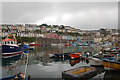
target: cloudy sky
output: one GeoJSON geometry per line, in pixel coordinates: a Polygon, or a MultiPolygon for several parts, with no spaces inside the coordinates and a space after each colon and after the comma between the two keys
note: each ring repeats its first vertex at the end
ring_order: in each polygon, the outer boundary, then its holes
{"type": "Polygon", "coordinates": [[[46,23],[52,25],[65,25],[73,27],[80,29],[92,29],[109,28],[117,28],[118,26],[118,3],[116,2],[2,2],[2,23],[13,23],[11,24],[19,23],[24,23],[22,24],[28,23],[32,23],[39,24],[46,23]]]}

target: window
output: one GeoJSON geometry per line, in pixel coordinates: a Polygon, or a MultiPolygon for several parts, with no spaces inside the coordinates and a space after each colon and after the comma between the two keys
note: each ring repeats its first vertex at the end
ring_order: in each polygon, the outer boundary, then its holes
{"type": "Polygon", "coordinates": [[[13,41],[11,41],[11,44],[13,44],[13,41]]]}

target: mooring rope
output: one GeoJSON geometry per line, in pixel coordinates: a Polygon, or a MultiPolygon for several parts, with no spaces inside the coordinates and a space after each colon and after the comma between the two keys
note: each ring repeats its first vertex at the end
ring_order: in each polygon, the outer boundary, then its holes
{"type": "MultiPolygon", "coordinates": [[[[28,53],[26,54],[27,56],[27,61],[25,61],[26,65],[25,67],[25,71],[24,74],[26,79],[27,66],[28,64],[28,53]]],[[[25,80],[25,79],[24,78],[24,80],[25,80]]]]}

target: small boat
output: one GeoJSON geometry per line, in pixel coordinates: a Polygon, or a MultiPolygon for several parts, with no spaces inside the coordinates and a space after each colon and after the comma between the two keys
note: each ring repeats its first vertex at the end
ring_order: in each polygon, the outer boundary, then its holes
{"type": "Polygon", "coordinates": [[[94,53],[93,58],[96,58],[101,59],[114,57],[114,56],[110,54],[106,54],[98,53],[99,54],[95,54],[94,53]]]}
{"type": "Polygon", "coordinates": [[[29,48],[29,44],[28,43],[25,43],[21,44],[17,44],[22,47],[23,47],[24,50],[29,48]]]}
{"type": "Polygon", "coordinates": [[[82,53],[74,53],[81,56],[82,56],[82,53]]]}
{"type": "Polygon", "coordinates": [[[79,59],[80,57],[80,55],[78,54],[70,54],[70,58],[73,59],[79,59]]]}
{"type": "Polygon", "coordinates": [[[83,43],[78,43],[77,46],[83,46],[83,43]]]}
{"type": "Polygon", "coordinates": [[[97,58],[89,58],[89,62],[91,66],[103,66],[102,60],[97,58]]]}
{"type": "Polygon", "coordinates": [[[96,75],[97,75],[96,70],[96,68],[95,67],[87,66],[83,66],[81,67],[68,70],[62,72],[62,77],[63,79],[67,79],[70,80],[68,79],[73,80],[71,79],[76,80],[81,80],[79,79],[84,80],[85,80],[90,78],[96,75]]]}
{"type": "Polygon", "coordinates": [[[69,58],[69,52],[68,54],[66,53],[62,54],[54,54],[53,57],[60,58],[69,58]]]}
{"type": "Polygon", "coordinates": [[[97,53],[93,55],[93,58],[101,58],[99,59],[103,58],[103,54],[99,53],[97,53]]]}
{"type": "Polygon", "coordinates": [[[82,57],[82,53],[78,52],[79,53],[76,53],[72,54],[74,53],[70,54],[70,58],[73,59],[78,59],[82,57]]]}
{"type": "Polygon", "coordinates": [[[92,58],[89,58],[90,65],[93,66],[103,66],[102,60],[106,58],[112,58],[113,56],[109,54],[105,54],[99,53],[98,54],[94,54],[92,58]]]}
{"type": "Polygon", "coordinates": [[[3,58],[7,58],[19,55],[23,53],[24,51],[25,50],[21,47],[17,45],[17,41],[15,37],[15,34],[9,34],[4,40],[3,39],[1,43],[2,45],[2,56],[3,58]],[[13,39],[8,38],[11,36],[13,36],[13,39]]]}
{"type": "Polygon", "coordinates": [[[118,53],[119,52],[119,48],[107,48],[103,50],[106,52],[118,53]]]}
{"type": "Polygon", "coordinates": [[[57,46],[57,44],[53,43],[49,45],[53,46],[57,46]]]}
{"type": "Polygon", "coordinates": [[[29,46],[40,46],[40,44],[38,43],[33,42],[29,44],[31,45],[29,46]]]}
{"type": "Polygon", "coordinates": [[[103,58],[103,63],[105,70],[120,70],[120,60],[116,58],[105,58],[104,60],[103,58]]]}
{"type": "Polygon", "coordinates": [[[29,50],[34,50],[35,46],[31,46],[30,45],[29,50]]]}
{"type": "Polygon", "coordinates": [[[3,78],[0,80],[24,80],[25,78],[25,76],[21,73],[17,74],[15,74],[15,75],[3,78]]]}
{"type": "Polygon", "coordinates": [[[71,46],[71,44],[67,43],[69,44],[65,44],[64,46],[71,46]]]}
{"type": "Polygon", "coordinates": [[[111,48],[106,48],[105,47],[104,52],[110,52],[111,50],[111,48]]]}
{"type": "Polygon", "coordinates": [[[85,43],[83,43],[83,46],[89,46],[89,44],[85,43]]]}
{"type": "Polygon", "coordinates": [[[82,57],[92,57],[93,53],[89,51],[85,51],[87,52],[84,52],[82,57]]]}

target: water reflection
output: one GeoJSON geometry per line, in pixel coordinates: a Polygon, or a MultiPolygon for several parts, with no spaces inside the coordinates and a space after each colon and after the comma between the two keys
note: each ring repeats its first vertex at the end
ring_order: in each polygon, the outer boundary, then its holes
{"type": "Polygon", "coordinates": [[[119,75],[120,71],[105,71],[104,80],[120,80],[120,73],[119,75]]]}
{"type": "Polygon", "coordinates": [[[5,77],[10,76],[16,74],[20,72],[24,73],[24,70],[20,70],[19,68],[24,66],[26,63],[26,57],[23,55],[17,55],[17,56],[9,58],[2,58],[2,76],[5,77]]]}
{"type": "Polygon", "coordinates": [[[19,59],[20,61],[21,55],[19,55],[14,57],[8,58],[2,58],[2,66],[6,66],[11,65],[14,63],[16,63],[19,59]]]}
{"type": "MultiPolygon", "coordinates": [[[[49,58],[49,54],[57,54],[55,53],[60,54],[67,53],[82,52],[82,53],[86,51],[91,51],[95,53],[98,53],[100,51],[101,47],[86,47],[88,46],[80,47],[62,47],[46,46],[42,46],[38,47],[35,47],[35,49],[30,51],[26,51],[30,53],[28,53],[28,59],[29,57],[28,62],[27,71],[27,75],[30,75],[32,79],[33,78],[61,78],[61,73],[62,71],[70,69],[75,68],[82,66],[90,66],[89,61],[80,59],[75,60],[71,60],[68,58],[49,58]]],[[[25,67],[25,63],[26,59],[24,56],[21,60],[20,56],[18,59],[16,56],[16,58],[6,61],[3,60],[2,63],[3,63],[2,65],[3,69],[2,74],[3,72],[3,77],[5,76],[9,76],[15,74],[19,72],[23,72],[24,74],[25,67]]]]}
{"type": "Polygon", "coordinates": [[[71,60],[70,58],[69,62],[71,66],[73,66],[81,61],[79,60],[81,59],[71,60]]]}

